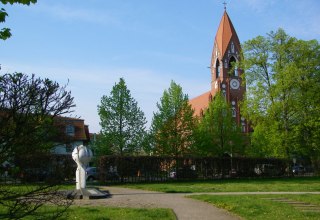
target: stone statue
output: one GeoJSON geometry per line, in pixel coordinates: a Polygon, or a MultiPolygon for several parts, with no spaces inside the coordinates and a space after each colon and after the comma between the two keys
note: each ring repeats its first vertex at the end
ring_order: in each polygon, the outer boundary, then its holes
{"type": "Polygon", "coordinates": [[[72,153],[72,157],[75,162],[77,163],[76,178],[76,189],[79,190],[86,188],[86,168],[92,157],[92,151],[86,147],[82,145],[78,145],[80,146],[75,147],[72,153]]]}

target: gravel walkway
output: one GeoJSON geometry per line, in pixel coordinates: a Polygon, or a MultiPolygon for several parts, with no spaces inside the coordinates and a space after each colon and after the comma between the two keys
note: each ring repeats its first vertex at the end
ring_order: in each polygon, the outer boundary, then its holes
{"type": "Polygon", "coordinates": [[[176,215],[178,220],[212,220],[216,219],[223,220],[235,220],[239,218],[231,214],[224,210],[217,208],[211,204],[188,198],[184,196],[188,194],[180,193],[168,193],[154,192],[142,190],[131,189],[116,187],[105,187],[100,190],[108,190],[112,197],[106,199],[90,200],[75,200],[75,205],[97,206],[120,207],[147,208],[169,208],[173,210],[176,215]]]}

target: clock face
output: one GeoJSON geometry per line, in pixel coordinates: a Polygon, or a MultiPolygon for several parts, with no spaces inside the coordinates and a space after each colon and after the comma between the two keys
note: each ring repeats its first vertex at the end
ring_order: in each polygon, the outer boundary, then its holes
{"type": "Polygon", "coordinates": [[[230,87],[233,89],[238,89],[240,85],[240,82],[236,79],[232,79],[230,82],[230,87]]]}

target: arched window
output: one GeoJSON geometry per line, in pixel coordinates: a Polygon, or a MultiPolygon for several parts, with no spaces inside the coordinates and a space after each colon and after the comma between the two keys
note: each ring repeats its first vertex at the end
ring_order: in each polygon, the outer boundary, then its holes
{"type": "Polygon", "coordinates": [[[231,111],[232,109],[232,117],[236,117],[236,108],[234,107],[232,107],[231,111]]]}
{"type": "Polygon", "coordinates": [[[218,59],[216,61],[216,78],[219,78],[220,74],[220,63],[218,59]]]}
{"type": "Polygon", "coordinates": [[[229,61],[229,74],[232,76],[238,76],[238,71],[236,63],[237,62],[235,58],[233,57],[235,56],[232,56],[229,61]],[[233,66],[234,66],[234,70],[232,71],[231,71],[233,66]]]}
{"type": "Polygon", "coordinates": [[[234,53],[235,51],[234,45],[232,41],[231,46],[231,52],[234,53]]]}

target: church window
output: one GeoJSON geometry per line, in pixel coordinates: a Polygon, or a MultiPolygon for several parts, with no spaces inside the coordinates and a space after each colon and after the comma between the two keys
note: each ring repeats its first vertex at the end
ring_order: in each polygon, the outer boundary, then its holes
{"type": "Polygon", "coordinates": [[[232,109],[232,117],[236,117],[236,108],[234,107],[232,107],[231,111],[232,109]]]}
{"type": "Polygon", "coordinates": [[[242,132],[246,132],[246,124],[244,123],[242,123],[242,132]]]}
{"type": "Polygon", "coordinates": [[[235,58],[233,57],[235,56],[232,56],[229,61],[229,74],[232,76],[236,76],[237,78],[238,74],[238,71],[236,63],[237,62],[235,58]],[[235,67],[234,68],[234,69],[231,68],[235,67]]]}
{"type": "Polygon", "coordinates": [[[226,97],[226,90],[222,90],[223,96],[226,97]]]}
{"type": "Polygon", "coordinates": [[[216,77],[217,79],[220,75],[220,63],[218,59],[217,58],[216,65],[216,77]]]}
{"type": "Polygon", "coordinates": [[[231,53],[234,53],[235,50],[233,42],[231,44],[231,53]]]}

